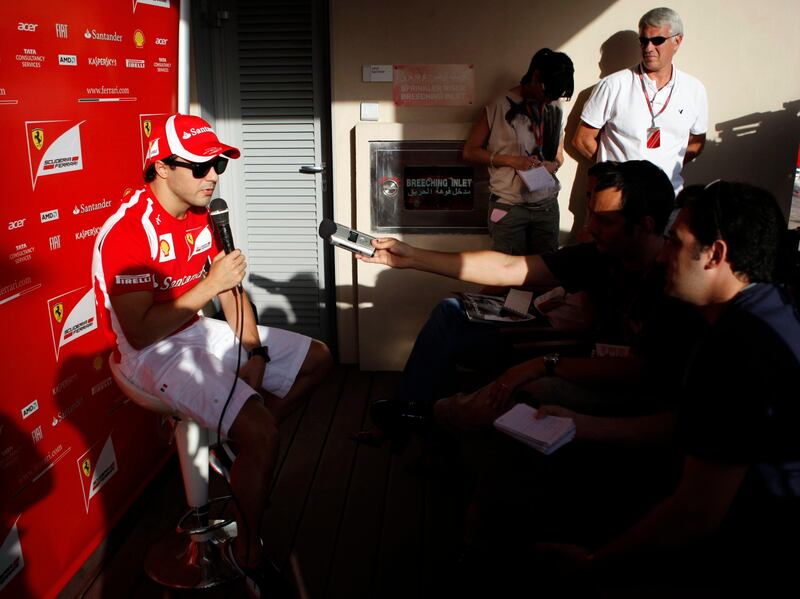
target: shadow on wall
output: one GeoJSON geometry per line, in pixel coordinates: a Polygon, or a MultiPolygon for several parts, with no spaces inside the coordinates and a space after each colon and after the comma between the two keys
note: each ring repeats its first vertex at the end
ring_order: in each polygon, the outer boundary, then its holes
{"type": "MultiPolygon", "coordinates": [[[[572,102],[573,106],[567,121],[565,131],[565,152],[577,162],[577,168],[571,191],[568,207],[574,217],[573,226],[570,232],[562,235],[561,244],[573,243],[585,225],[587,205],[586,186],[588,170],[593,163],[582,156],[571,146],[571,141],[578,127],[583,108],[596,84],[579,92],[572,102]]],[[[630,30],[623,30],[613,34],[600,46],[599,73],[598,78],[601,79],[615,72],[637,64],[641,56],[637,32],[630,30]]]]}
{"type": "Polygon", "coordinates": [[[796,166],[797,150],[800,139],[800,99],[783,103],[783,110],[755,113],[716,124],[717,141],[708,141],[701,157],[684,168],[686,184],[704,184],[717,179],[746,182],[766,189],[773,193],[787,216],[788,215],[796,166]]]}
{"type": "Polygon", "coordinates": [[[278,281],[256,274],[250,274],[248,279],[254,286],[264,290],[271,295],[285,297],[289,306],[289,310],[273,305],[267,305],[260,312],[256,311],[258,324],[277,327],[313,336],[313,332],[296,325],[297,316],[309,311],[315,313],[319,311],[320,292],[318,278],[313,272],[299,272],[292,275],[288,281],[278,281]]]}
{"type": "MultiPolygon", "coordinates": [[[[45,465],[46,459],[45,453],[36,447],[39,437],[32,438],[31,432],[18,427],[12,418],[0,412],[0,486],[3,496],[0,500],[0,546],[3,550],[0,554],[0,589],[10,585],[9,592],[13,591],[20,597],[32,596],[32,592],[28,587],[26,577],[28,573],[24,568],[25,558],[30,561],[30,552],[26,555],[20,541],[32,527],[21,516],[35,504],[46,498],[52,492],[54,485],[52,471],[45,465]]],[[[40,433],[44,424],[37,429],[40,433]]]]}

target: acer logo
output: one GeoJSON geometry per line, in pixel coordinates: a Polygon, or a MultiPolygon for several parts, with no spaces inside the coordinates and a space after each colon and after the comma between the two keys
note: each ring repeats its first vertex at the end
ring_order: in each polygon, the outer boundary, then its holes
{"type": "Polygon", "coordinates": [[[13,230],[22,228],[25,224],[26,218],[22,218],[24,219],[13,220],[15,221],[10,221],[8,224],[8,230],[13,230]]]}
{"type": "Polygon", "coordinates": [[[38,24],[32,23],[28,23],[18,22],[18,30],[26,32],[35,32],[38,27],[38,24]]]}

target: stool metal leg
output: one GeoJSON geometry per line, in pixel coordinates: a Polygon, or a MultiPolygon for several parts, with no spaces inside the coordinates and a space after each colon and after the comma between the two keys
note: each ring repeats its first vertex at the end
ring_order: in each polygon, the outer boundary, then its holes
{"type": "MultiPolygon", "coordinates": [[[[149,577],[162,585],[174,588],[191,589],[209,588],[240,578],[238,570],[225,558],[225,543],[236,537],[236,524],[231,520],[208,519],[208,506],[204,506],[201,510],[190,509],[182,518],[177,528],[151,547],[145,559],[145,570],[149,577]]],[[[230,497],[223,497],[210,502],[228,501],[230,497]]]]}
{"type": "Polygon", "coordinates": [[[231,519],[209,519],[209,506],[218,501],[227,501],[227,497],[208,501],[209,464],[208,459],[208,431],[193,421],[181,420],[176,427],[175,437],[180,460],[187,502],[191,508],[183,517],[175,530],[164,537],[149,550],[145,560],[145,570],[150,578],[163,585],[175,588],[208,588],[239,578],[239,572],[224,556],[224,544],[236,536],[236,525],[231,519]]]}

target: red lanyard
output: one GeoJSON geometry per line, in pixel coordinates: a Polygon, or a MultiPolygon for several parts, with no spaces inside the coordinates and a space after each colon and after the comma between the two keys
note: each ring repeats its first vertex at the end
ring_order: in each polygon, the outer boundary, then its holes
{"type": "Polygon", "coordinates": [[[527,113],[531,124],[531,131],[533,132],[534,138],[540,153],[542,152],[542,148],[544,132],[544,105],[541,105],[541,108],[539,112],[540,117],[538,127],[538,131],[534,124],[533,114],[531,106],[527,101],[525,104],[527,113]]]}
{"type": "MultiPolygon", "coordinates": [[[[641,65],[638,74],[640,80],[641,86],[651,117],[652,128],[655,128],[655,119],[662,114],[669,104],[675,85],[674,80],[670,92],[665,102],[660,111],[656,114],[653,113],[652,103],[647,93],[643,79],[642,70],[641,72],[641,65]]],[[[674,77],[674,70],[673,75],[674,77]]]]}

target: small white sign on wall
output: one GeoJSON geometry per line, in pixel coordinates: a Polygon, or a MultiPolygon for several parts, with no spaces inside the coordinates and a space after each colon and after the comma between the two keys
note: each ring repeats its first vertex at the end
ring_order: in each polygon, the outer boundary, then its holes
{"type": "Polygon", "coordinates": [[[393,82],[393,67],[390,63],[389,65],[362,65],[362,82],[393,82]]]}

